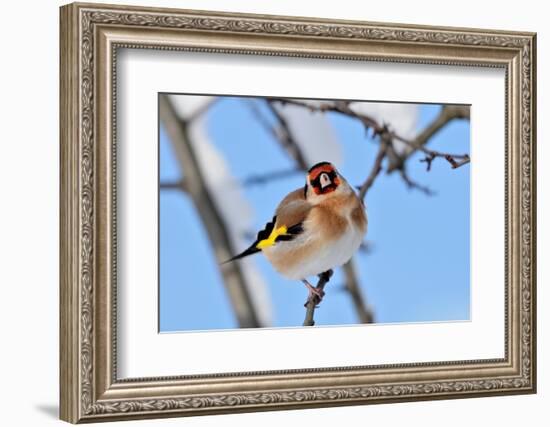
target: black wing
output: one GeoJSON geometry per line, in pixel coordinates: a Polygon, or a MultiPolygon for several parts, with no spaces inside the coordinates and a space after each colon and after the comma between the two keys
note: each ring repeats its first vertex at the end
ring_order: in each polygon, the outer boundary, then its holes
{"type": "MultiPolygon", "coordinates": [[[[264,228],[258,232],[257,237],[254,243],[248,248],[244,251],[237,255],[224,262],[223,264],[236,260],[243,258],[261,251],[257,246],[260,242],[270,237],[275,225],[276,221],[276,216],[274,216],[272,221],[268,222],[264,228]]],[[[288,228],[286,233],[276,237],[275,242],[284,241],[289,241],[293,240],[296,236],[303,232],[303,227],[301,222],[288,228]]]]}
{"type": "Polygon", "coordinates": [[[286,234],[280,235],[275,239],[276,242],[281,241],[290,241],[294,239],[300,234],[304,231],[302,223],[299,223],[288,228],[286,234]]]}

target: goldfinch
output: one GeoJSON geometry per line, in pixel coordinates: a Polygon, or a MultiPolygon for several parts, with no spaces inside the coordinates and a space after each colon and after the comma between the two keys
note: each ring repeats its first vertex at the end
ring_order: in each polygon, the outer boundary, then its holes
{"type": "Polygon", "coordinates": [[[307,279],[310,276],[330,274],[332,269],[342,265],[348,261],[359,247],[367,230],[367,218],[364,206],[353,189],[330,162],[320,162],[309,169],[305,186],[290,193],[282,200],[276,209],[274,217],[257,235],[256,241],[248,248],[228,261],[233,261],[259,252],[263,253],[268,260],[280,274],[289,279],[302,281],[309,290],[309,299],[316,297],[319,303],[324,293],[310,284],[307,279]]]}

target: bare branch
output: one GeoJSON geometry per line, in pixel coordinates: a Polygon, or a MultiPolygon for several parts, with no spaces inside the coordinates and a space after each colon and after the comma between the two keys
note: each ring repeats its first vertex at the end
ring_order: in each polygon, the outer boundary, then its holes
{"type": "MultiPolygon", "coordinates": [[[[349,293],[356,312],[361,323],[374,323],[374,316],[371,309],[366,304],[361,292],[359,283],[352,259],[342,267],[345,275],[345,285],[344,289],[349,293]]],[[[314,313],[318,303],[319,303],[318,297],[315,296],[306,303],[306,315],[302,326],[314,326],[314,313]]],[[[319,275],[319,280],[316,286],[316,289],[323,290],[333,274],[332,269],[331,271],[319,275]]]]}
{"type": "MultiPolygon", "coordinates": [[[[312,296],[305,305],[306,307],[306,313],[304,321],[302,326],[314,326],[315,323],[314,318],[314,313],[318,303],[320,302],[317,296],[312,296]]],[[[317,284],[316,289],[323,291],[325,286],[329,281],[334,271],[330,270],[319,275],[319,279],[317,284]]]]}
{"type": "Polygon", "coordinates": [[[199,108],[193,112],[190,116],[185,119],[188,124],[195,120],[207,112],[220,98],[218,97],[213,97],[210,101],[205,103],[199,108]]]}
{"type": "MultiPolygon", "coordinates": [[[[421,150],[427,154],[434,153],[434,151],[430,149],[428,153],[420,148],[423,147],[427,144],[432,137],[450,122],[455,119],[470,119],[470,111],[467,106],[455,105],[444,105],[441,110],[438,116],[420,132],[416,138],[408,144],[409,146],[405,153],[405,158],[410,156],[417,150],[421,150]]],[[[448,155],[454,158],[459,158],[463,155],[448,155]]],[[[436,156],[441,158],[441,155],[436,156]]]]}
{"type": "Polygon", "coordinates": [[[352,258],[342,267],[345,275],[345,288],[349,293],[356,312],[361,323],[374,323],[374,316],[372,311],[365,302],[360,289],[360,286],[355,269],[352,258]]]}
{"type": "MultiPolygon", "coordinates": [[[[188,135],[188,122],[182,120],[178,117],[168,95],[159,96],[160,117],[173,144],[176,158],[185,174],[187,194],[191,197],[207,232],[217,260],[220,264],[232,256],[236,252],[220,212],[204,179],[203,172],[199,166],[195,152],[188,135]]],[[[229,263],[223,265],[221,269],[226,289],[235,312],[240,327],[260,327],[260,317],[252,301],[246,278],[239,263],[229,263]]]]}
{"type": "MultiPolygon", "coordinates": [[[[451,154],[425,148],[426,147],[419,147],[418,150],[426,154],[425,158],[419,161],[427,163],[427,171],[431,170],[431,165],[434,159],[441,158],[445,160],[450,164],[453,169],[455,169],[468,163],[471,161],[469,154],[451,154]]],[[[401,160],[400,164],[395,164],[390,168],[388,168],[388,172],[391,172],[396,169],[400,169],[403,163],[403,160],[401,160]]]]}
{"type": "Polygon", "coordinates": [[[337,101],[332,103],[327,102],[315,105],[300,100],[281,98],[271,98],[270,102],[279,102],[284,105],[285,104],[296,105],[308,109],[313,112],[317,111],[324,112],[329,111],[341,114],[357,119],[364,125],[367,130],[372,129],[374,135],[379,135],[389,132],[391,138],[402,142],[408,146],[407,150],[396,161],[392,161],[388,168],[388,172],[391,172],[402,167],[403,163],[416,151],[420,151],[433,159],[438,158],[442,158],[446,160],[455,168],[470,162],[469,154],[458,154],[444,153],[426,148],[425,146],[434,135],[449,122],[455,119],[469,119],[470,115],[469,108],[466,106],[446,105],[442,107],[440,113],[414,140],[410,140],[403,137],[388,129],[385,125],[380,123],[370,116],[358,113],[353,110],[349,107],[349,103],[337,101]],[[455,160],[454,164],[451,160],[455,160]]]}
{"type": "Polygon", "coordinates": [[[185,181],[182,179],[177,181],[163,182],[160,183],[159,186],[161,190],[176,190],[187,191],[186,185],[185,181]]]}
{"type": "Polygon", "coordinates": [[[282,98],[269,98],[269,102],[279,102],[284,105],[286,104],[300,106],[308,109],[312,112],[324,112],[331,111],[346,115],[360,120],[366,128],[371,128],[376,133],[381,133],[384,129],[383,125],[381,125],[375,120],[368,116],[356,113],[349,106],[349,102],[337,101],[331,103],[327,102],[319,104],[312,104],[302,101],[294,99],[282,98]]]}
{"type": "Polygon", "coordinates": [[[299,167],[304,170],[308,170],[309,166],[303,154],[299,145],[295,139],[288,123],[286,119],[268,100],[267,105],[272,113],[278,121],[280,127],[279,130],[279,140],[285,149],[296,162],[299,167]]]}
{"type": "Polygon", "coordinates": [[[295,161],[300,169],[307,170],[309,167],[299,145],[296,141],[286,119],[277,109],[268,102],[266,104],[277,121],[279,126],[277,127],[272,126],[262,113],[254,101],[252,100],[247,103],[253,115],[264,128],[267,132],[271,134],[274,138],[294,161],[295,161]]]}
{"type": "Polygon", "coordinates": [[[361,186],[359,190],[359,195],[358,195],[361,200],[364,200],[366,194],[373,184],[382,169],[382,163],[386,155],[387,146],[387,142],[382,142],[379,147],[373,166],[370,173],[367,178],[361,186]]]}
{"type": "Polygon", "coordinates": [[[248,107],[254,117],[265,130],[277,139],[278,139],[278,134],[275,128],[271,124],[267,118],[263,115],[255,100],[248,99],[244,101],[248,107]]]}

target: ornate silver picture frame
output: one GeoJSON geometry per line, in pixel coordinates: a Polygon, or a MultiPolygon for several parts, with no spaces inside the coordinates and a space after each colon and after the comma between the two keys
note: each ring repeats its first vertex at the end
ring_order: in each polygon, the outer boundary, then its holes
{"type": "Polygon", "coordinates": [[[76,3],[61,7],[60,118],[61,157],[60,246],[60,418],[71,423],[299,408],[528,393],[536,391],[536,196],[535,143],[536,35],[530,33],[329,20],[76,3]],[[311,368],[154,377],[122,378],[118,376],[117,346],[121,340],[117,326],[117,257],[121,256],[117,246],[117,82],[116,63],[120,49],[152,50],[317,59],[320,65],[331,60],[497,68],[505,72],[505,84],[501,91],[505,104],[504,176],[505,202],[504,253],[494,255],[504,258],[504,337],[502,358],[311,368]]]}

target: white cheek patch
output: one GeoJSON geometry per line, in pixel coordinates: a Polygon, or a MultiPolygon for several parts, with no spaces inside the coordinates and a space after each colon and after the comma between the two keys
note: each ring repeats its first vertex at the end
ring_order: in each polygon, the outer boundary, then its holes
{"type": "Polygon", "coordinates": [[[320,177],[320,180],[321,188],[324,188],[331,184],[331,181],[327,174],[323,173],[322,173],[320,177]]]}

